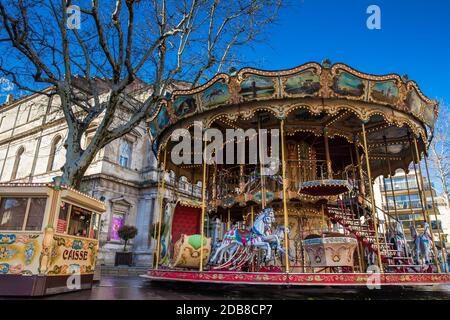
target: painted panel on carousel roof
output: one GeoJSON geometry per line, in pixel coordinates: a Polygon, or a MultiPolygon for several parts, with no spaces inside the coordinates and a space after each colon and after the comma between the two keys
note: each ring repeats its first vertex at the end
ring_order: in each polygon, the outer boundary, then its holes
{"type": "Polygon", "coordinates": [[[149,130],[152,137],[152,139],[156,139],[159,133],[170,124],[170,120],[168,112],[165,106],[162,106],[159,112],[155,118],[154,120],[149,123],[149,130]]]}
{"type": "Polygon", "coordinates": [[[390,80],[388,81],[384,81],[375,83],[372,88],[371,93],[371,97],[376,101],[382,102],[395,105],[398,101],[399,97],[399,89],[396,84],[394,80],[390,80]]]}
{"type": "Polygon", "coordinates": [[[240,86],[241,90],[240,91],[240,95],[246,100],[256,99],[261,98],[269,98],[273,96],[275,92],[275,88],[274,79],[254,75],[250,75],[241,82],[240,86]]]}
{"type": "Polygon", "coordinates": [[[363,95],[365,86],[363,80],[352,75],[346,72],[342,72],[335,77],[333,83],[332,88],[337,94],[347,96],[359,97],[363,95]]]}
{"type": "Polygon", "coordinates": [[[411,89],[413,90],[409,91],[406,99],[406,103],[409,109],[413,114],[417,116],[421,114],[422,105],[422,101],[418,95],[415,89],[411,89]]]}
{"type": "Polygon", "coordinates": [[[155,139],[157,137],[158,131],[158,130],[156,126],[155,121],[153,121],[149,123],[149,127],[150,133],[152,137],[152,139],[155,139]]]}
{"type": "Polygon", "coordinates": [[[284,80],[284,90],[287,94],[292,95],[303,95],[301,96],[309,95],[313,95],[320,90],[320,77],[315,73],[313,69],[309,69],[311,70],[306,70],[295,75],[289,77],[284,80]]]}
{"type": "MultiPolygon", "coordinates": [[[[374,102],[370,107],[373,111],[377,108],[376,104],[387,105],[402,112],[412,114],[432,128],[433,123],[436,119],[436,105],[424,95],[413,81],[408,81],[394,74],[379,76],[363,73],[353,69],[344,64],[339,64],[324,66],[314,63],[309,63],[293,69],[277,71],[265,71],[248,68],[242,69],[234,75],[219,75],[212,79],[204,85],[194,89],[177,91],[172,101],[165,101],[169,109],[162,107],[158,114],[149,125],[149,130],[154,140],[158,140],[158,135],[167,127],[179,120],[211,109],[221,105],[239,104],[254,100],[280,99],[318,96],[327,99],[344,98],[364,102],[369,101],[374,102]]],[[[330,110],[334,111],[339,106],[331,99],[330,110]]],[[[308,120],[296,113],[296,120],[303,121],[308,120]]],[[[159,143],[155,143],[152,147],[157,148],[159,143]]],[[[360,121],[355,121],[354,125],[358,126],[360,121]]],[[[360,109],[360,105],[355,105],[354,108],[360,109]]],[[[280,101],[285,104],[291,101],[280,101]]],[[[387,116],[392,116],[389,111],[387,116]]],[[[255,106],[249,105],[249,109],[255,106]]]]}
{"type": "Polygon", "coordinates": [[[230,96],[228,85],[222,82],[218,81],[204,91],[200,98],[203,108],[209,109],[211,107],[226,103],[229,100],[230,96]]]}
{"type": "Polygon", "coordinates": [[[194,112],[196,108],[196,103],[194,97],[190,95],[183,95],[181,96],[177,96],[174,101],[172,106],[173,108],[174,115],[178,117],[182,117],[186,115],[190,114],[194,112]]]}
{"type": "Polygon", "coordinates": [[[423,114],[423,119],[426,124],[430,127],[433,128],[435,121],[435,113],[434,106],[432,105],[428,105],[426,106],[425,106],[423,114]]]}
{"type": "Polygon", "coordinates": [[[170,123],[170,119],[166,108],[164,107],[162,107],[157,116],[157,123],[160,130],[162,130],[170,123]]]}

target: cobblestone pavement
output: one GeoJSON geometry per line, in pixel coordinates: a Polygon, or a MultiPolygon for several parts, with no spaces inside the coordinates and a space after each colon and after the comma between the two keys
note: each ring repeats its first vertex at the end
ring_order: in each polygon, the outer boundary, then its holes
{"type": "Polygon", "coordinates": [[[329,299],[337,300],[352,299],[442,299],[450,300],[450,286],[443,286],[412,288],[384,288],[380,290],[369,290],[365,288],[342,288],[330,287],[322,288],[316,287],[294,288],[234,285],[215,285],[160,282],[152,282],[146,279],[138,277],[103,276],[101,281],[94,285],[93,289],[45,297],[42,299],[97,300],[101,299],[114,300],[130,299],[135,300],[159,300],[163,299],[180,300],[189,300],[193,299],[204,300],[231,299],[302,299],[306,300],[329,299]]]}

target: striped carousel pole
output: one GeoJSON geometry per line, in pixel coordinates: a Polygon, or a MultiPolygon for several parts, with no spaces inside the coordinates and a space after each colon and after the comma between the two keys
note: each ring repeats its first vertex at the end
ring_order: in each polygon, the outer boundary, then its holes
{"type": "Polygon", "coordinates": [[[286,253],[285,254],[285,258],[286,272],[288,273],[290,272],[289,257],[289,242],[287,230],[288,230],[288,219],[287,198],[287,194],[286,171],[285,154],[284,131],[284,119],[282,119],[280,124],[281,140],[281,146],[282,156],[281,154],[282,160],[281,159],[282,167],[283,189],[283,200],[284,222],[284,237],[285,249],[286,253]]]}
{"type": "Polygon", "coordinates": [[[203,159],[203,168],[202,189],[202,196],[201,217],[201,233],[200,254],[200,261],[199,272],[203,271],[203,256],[204,234],[204,225],[206,206],[206,183],[207,169],[206,150],[206,146],[207,142],[206,131],[203,138],[204,139],[203,150],[202,155],[203,153],[202,161],[203,159]]]}
{"type": "Polygon", "coordinates": [[[166,158],[167,156],[167,148],[164,148],[164,152],[163,165],[161,173],[161,191],[159,196],[160,210],[159,214],[158,233],[157,251],[156,254],[156,264],[155,268],[157,271],[159,264],[160,253],[161,247],[161,230],[163,215],[164,203],[163,205],[164,199],[165,177],[166,158]]]}
{"type": "MultiPolygon", "coordinates": [[[[384,146],[385,152],[385,157],[387,162],[389,175],[391,189],[391,193],[393,200],[394,208],[394,212],[396,219],[398,219],[397,206],[396,200],[394,192],[394,188],[392,176],[391,171],[391,164],[388,152],[388,148],[387,139],[386,135],[383,135],[384,146]]],[[[389,226],[390,224],[391,226],[390,213],[390,209],[388,204],[388,200],[386,184],[384,177],[382,177],[383,181],[384,188],[386,200],[388,216],[387,214],[389,226]]]]}
{"type": "Polygon", "coordinates": [[[263,164],[262,160],[263,158],[263,154],[261,142],[261,120],[259,116],[258,119],[258,149],[259,155],[260,169],[260,173],[261,193],[261,203],[262,209],[265,209],[266,205],[266,198],[265,183],[265,179],[263,173],[263,164]]]}
{"type": "MultiPolygon", "coordinates": [[[[359,269],[361,273],[364,269],[363,254],[362,256],[363,249],[362,249],[360,241],[358,241],[357,248],[358,253],[358,257],[359,269]]],[[[351,146],[349,146],[349,152],[351,161],[354,185],[356,184],[356,175],[355,164],[353,155],[353,151],[351,146]]],[[[361,223],[359,219],[359,215],[357,215],[358,219],[358,225],[360,226],[361,223]]],[[[355,142],[356,148],[358,148],[356,144],[355,142]]],[[[353,199],[352,201],[352,207],[353,205],[353,199]]]]}
{"type": "Polygon", "coordinates": [[[381,249],[379,241],[378,226],[378,219],[375,204],[373,187],[372,182],[370,164],[368,152],[367,141],[365,126],[364,122],[362,122],[363,145],[364,149],[364,154],[366,159],[366,163],[368,178],[371,201],[372,216],[375,232],[376,241],[377,249],[378,263],[381,274],[384,272],[382,264],[381,253],[381,249]]]}
{"type": "MultiPolygon", "coordinates": [[[[254,222],[254,207],[252,204],[251,209],[251,213],[250,211],[251,217],[251,228],[253,228],[254,222]]],[[[255,264],[254,255],[252,255],[251,260],[251,271],[254,272],[255,270],[255,264]]]]}

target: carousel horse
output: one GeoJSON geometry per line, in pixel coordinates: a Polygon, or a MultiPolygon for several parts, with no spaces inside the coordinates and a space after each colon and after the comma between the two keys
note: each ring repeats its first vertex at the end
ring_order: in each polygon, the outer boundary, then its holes
{"type": "Polygon", "coordinates": [[[267,253],[267,259],[270,259],[272,250],[270,244],[272,241],[276,241],[278,247],[280,246],[278,237],[272,234],[271,227],[272,224],[275,220],[274,213],[272,208],[266,208],[257,216],[250,230],[240,229],[234,226],[230,230],[225,233],[221,244],[212,258],[210,263],[221,263],[225,254],[227,254],[230,259],[237,250],[242,247],[249,247],[259,249],[264,249],[267,253]]]}
{"type": "Polygon", "coordinates": [[[413,237],[413,242],[415,246],[415,263],[419,265],[419,259],[421,255],[425,259],[425,263],[427,266],[430,262],[430,251],[432,238],[430,230],[429,224],[425,222],[424,227],[423,234],[419,235],[414,225],[412,223],[410,227],[411,235],[412,239],[413,237]]]}
{"type": "Polygon", "coordinates": [[[372,249],[367,246],[365,246],[364,249],[364,254],[366,258],[366,262],[369,266],[371,265],[375,265],[376,263],[376,258],[377,254],[376,254],[375,250],[372,249]]]}
{"type": "Polygon", "coordinates": [[[213,251],[211,255],[210,264],[217,264],[221,263],[224,259],[227,260],[231,259],[236,252],[239,246],[236,242],[230,243],[230,236],[239,231],[236,225],[232,225],[229,231],[225,233],[222,241],[218,241],[215,245],[213,251]],[[224,247],[228,241],[228,245],[226,248],[224,247]]]}
{"type": "MultiPolygon", "coordinates": [[[[278,225],[274,233],[273,237],[273,241],[271,242],[272,246],[275,251],[275,252],[279,251],[283,254],[282,255],[286,254],[285,246],[281,245],[280,239],[284,239],[285,235],[285,231],[287,234],[289,239],[290,230],[289,227],[284,228],[286,227],[279,225],[278,225]]],[[[288,257],[290,261],[294,261],[295,259],[288,253],[288,257]]]]}
{"type": "Polygon", "coordinates": [[[394,245],[394,249],[396,250],[396,255],[399,257],[403,257],[408,256],[410,252],[405,235],[402,223],[398,221],[397,220],[394,224],[394,228],[390,228],[390,238],[389,236],[390,242],[394,245]]]}

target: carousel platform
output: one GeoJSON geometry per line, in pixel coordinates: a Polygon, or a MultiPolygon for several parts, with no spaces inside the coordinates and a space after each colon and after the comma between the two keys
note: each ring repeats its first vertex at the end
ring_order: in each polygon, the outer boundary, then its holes
{"type": "Polygon", "coordinates": [[[435,285],[450,284],[450,273],[386,273],[380,274],[358,273],[309,273],[259,272],[255,273],[249,272],[207,271],[202,272],[196,271],[172,270],[151,270],[146,274],[141,277],[155,281],[173,281],[197,283],[235,284],[258,285],[297,286],[361,286],[374,285],[378,278],[380,286],[414,286],[435,285]]]}

